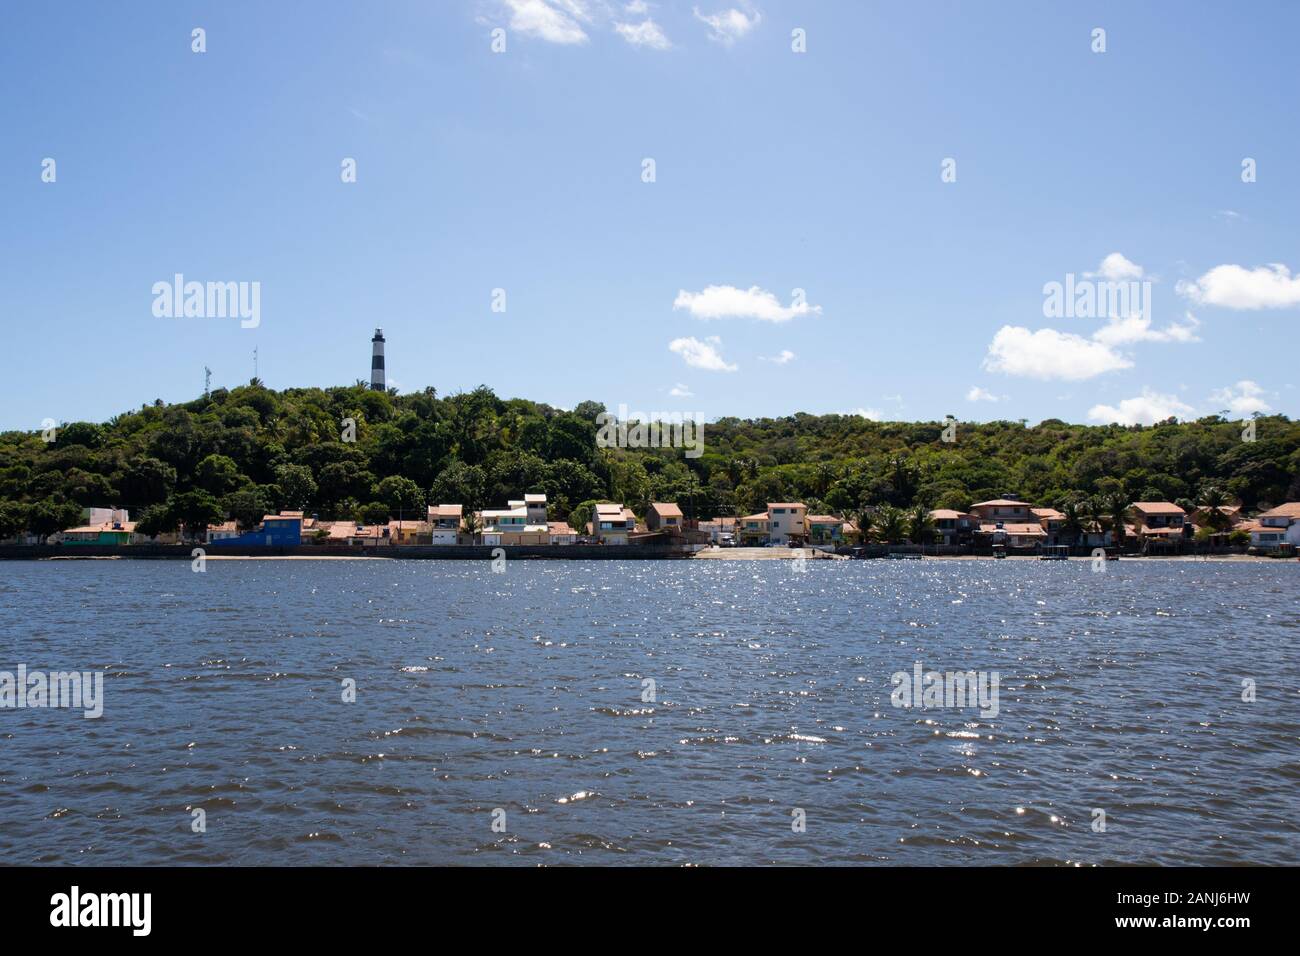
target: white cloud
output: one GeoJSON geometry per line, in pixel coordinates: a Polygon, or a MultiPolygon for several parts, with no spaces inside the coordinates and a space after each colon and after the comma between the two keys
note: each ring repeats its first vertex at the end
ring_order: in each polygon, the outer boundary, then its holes
{"type": "Polygon", "coordinates": [[[869,420],[878,422],[882,420],[882,414],[878,409],[857,407],[857,409],[844,413],[846,415],[862,417],[869,420]]]}
{"type": "Polygon", "coordinates": [[[1258,412],[1268,412],[1272,407],[1261,398],[1264,392],[1260,386],[1251,380],[1241,380],[1235,385],[1216,390],[1210,396],[1210,401],[1222,408],[1226,408],[1235,415],[1246,416],[1258,412]]]}
{"type": "Polygon", "coordinates": [[[970,402],[976,402],[983,401],[995,403],[1001,400],[999,396],[984,389],[978,386],[972,386],[966,396],[966,400],[970,402]]]}
{"type": "Polygon", "coordinates": [[[1007,325],[998,330],[989,346],[983,367],[989,371],[1040,379],[1085,380],[1108,372],[1132,367],[1132,362],[1105,344],[1048,328],[1032,331],[1026,328],[1007,325]]]}
{"type": "Polygon", "coordinates": [[[693,394],[687,385],[682,383],[677,383],[674,387],[669,390],[670,396],[677,397],[693,397],[693,394]]]}
{"type": "Polygon", "coordinates": [[[1152,424],[1172,417],[1187,416],[1193,412],[1192,408],[1178,400],[1175,396],[1153,392],[1148,388],[1144,388],[1141,396],[1122,400],[1115,406],[1100,404],[1093,406],[1089,412],[1089,418],[1102,423],[1116,423],[1121,425],[1152,424]]]}
{"type": "Polygon", "coordinates": [[[1134,313],[1124,318],[1112,316],[1106,325],[1094,332],[1092,338],[1103,345],[1112,347],[1139,342],[1174,342],[1187,343],[1200,341],[1194,331],[1199,325],[1199,321],[1189,313],[1186,315],[1187,323],[1182,325],[1172,323],[1163,329],[1152,329],[1150,319],[1138,313],[1134,313]]]}
{"type": "Polygon", "coordinates": [[[590,21],[590,15],[584,3],[572,0],[503,0],[510,13],[509,28],[523,34],[538,37],[552,43],[565,44],[584,44],[589,39],[578,20],[590,21]]]}
{"type": "Polygon", "coordinates": [[[702,14],[698,7],[694,8],[694,17],[710,27],[709,38],[726,46],[733,44],[736,40],[744,37],[761,22],[761,14],[746,3],[746,10],[730,8],[708,15],[702,14]]]}
{"type": "Polygon", "coordinates": [[[1199,303],[1221,306],[1237,310],[1249,310],[1267,308],[1282,308],[1300,305],[1300,276],[1293,276],[1284,264],[1272,264],[1251,270],[1235,264],[1223,264],[1211,269],[1195,281],[1180,281],[1176,289],[1179,293],[1199,303]]]}
{"type": "Polygon", "coordinates": [[[702,341],[693,337],[683,337],[672,340],[668,346],[669,350],[681,356],[688,366],[711,371],[720,371],[733,372],[738,369],[738,365],[726,363],[718,350],[721,340],[714,335],[702,341]]]}
{"type": "Polygon", "coordinates": [[[645,0],[632,0],[624,5],[624,11],[630,15],[642,15],[648,13],[649,5],[645,0]]]}
{"type": "Polygon", "coordinates": [[[632,46],[645,47],[657,50],[666,50],[671,48],[671,44],[659,25],[649,18],[637,24],[614,22],[614,30],[632,46]]]}
{"type": "Polygon", "coordinates": [[[760,357],[760,361],[775,363],[773,364],[783,365],[787,364],[796,358],[796,354],[787,349],[783,349],[778,355],[769,357],[760,357]]]}
{"type": "Polygon", "coordinates": [[[1111,281],[1116,281],[1140,279],[1144,276],[1144,269],[1129,260],[1119,252],[1113,252],[1103,259],[1096,273],[1085,273],[1089,277],[1099,277],[1111,281]]]}
{"type": "Polygon", "coordinates": [[[730,285],[712,285],[697,293],[680,290],[673,304],[674,309],[688,309],[695,318],[706,319],[735,318],[754,318],[778,323],[788,321],[798,316],[821,313],[821,306],[811,306],[801,298],[797,301],[793,300],[790,306],[783,306],[774,294],[754,285],[746,291],[730,285]]]}

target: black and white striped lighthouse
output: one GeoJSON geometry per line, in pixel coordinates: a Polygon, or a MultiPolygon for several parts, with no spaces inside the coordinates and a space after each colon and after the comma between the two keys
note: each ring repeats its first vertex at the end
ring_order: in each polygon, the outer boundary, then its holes
{"type": "Polygon", "coordinates": [[[385,339],[381,328],[377,328],[372,339],[372,350],[371,389],[376,390],[386,390],[384,347],[385,339]]]}

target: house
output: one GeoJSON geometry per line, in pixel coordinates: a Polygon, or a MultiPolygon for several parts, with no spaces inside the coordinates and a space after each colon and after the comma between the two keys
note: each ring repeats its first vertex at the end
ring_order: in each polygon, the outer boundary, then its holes
{"type": "Polygon", "coordinates": [[[1009,522],[1024,524],[1029,523],[1036,523],[1037,519],[1028,503],[1015,498],[1000,498],[973,504],[969,511],[981,524],[995,524],[1009,522]]]}
{"type": "Polygon", "coordinates": [[[766,511],[739,518],[739,540],[742,545],[765,545],[769,538],[769,517],[766,511]]]}
{"type": "Polygon", "coordinates": [[[385,524],[368,525],[356,524],[346,536],[346,543],[350,546],[375,547],[382,545],[388,545],[392,543],[389,537],[389,526],[385,524]]]}
{"type": "Polygon", "coordinates": [[[205,540],[210,544],[215,541],[237,537],[240,533],[237,522],[233,520],[229,520],[218,524],[210,524],[207,529],[205,540]]]}
{"type": "Polygon", "coordinates": [[[929,516],[934,525],[937,543],[950,546],[968,542],[976,529],[977,523],[975,518],[970,514],[952,509],[936,509],[929,512],[929,516]]]}
{"type": "Polygon", "coordinates": [[[1255,524],[1250,529],[1251,543],[1252,547],[1275,548],[1283,544],[1289,544],[1300,547],[1300,502],[1289,502],[1257,515],[1255,524]]]}
{"type": "Polygon", "coordinates": [[[1004,543],[1009,548],[1027,549],[1041,547],[1047,542],[1048,533],[1039,522],[1003,522],[998,526],[1004,536],[1004,543]]]}
{"type": "Polygon", "coordinates": [[[397,545],[426,545],[431,543],[431,527],[428,521],[415,521],[409,520],[389,520],[388,525],[388,535],[390,543],[397,545]]]}
{"type": "Polygon", "coordinates": [[[463,506],[459,504],[429,505],[427,510],[430,539],[431,545],[454,545],[458,543],[463,526],[463,506]]]}
{"type": "Polygon", "coordinates": [[[807,506],[801,503],[768,503],[769,527],[769,540],[775,545],[802,544],[808,539],[807,506]]]}
{"type": "MultiPolygon", "coordinates": [[[[809,524],[806,505],[801,503],[777,502],[768,504],[766,512],[762,512],[739,519],[739,534],[742,545],[775,545],[804,544],[809,538],[809,524]]],[[[842,519],[834,519],[840,521],[842,529],[842,519]]]]}
{"type": "Polygon", "coordinates": [[[598,543],[628,545],[628,535],[636,530],[636,519],[634,513],[621,504],[609,503],[599,503],[594,506],[592,533],[598,543]]]}
{"type": "Polygon", "coordinates": [[[1146,546],[1169,547],[1177,544],[1190,535],[1191,526],[1187,521],[1187,512],[1172,502],[1156,501],[1152,502],[1133,502],[1128,511],[1133,524],[1132,534],[1146,546]]]}
{"type": "Polygon", "coordinates": [[[553,545],[572,545],[577,543],[577,532],[565,522],[548,522],[549,538],[549,543],[553,545]]]}
{"type": "Polygon", "coordinates": [[[549,530],[546,513],[547,509],[545,494],[526,495],[523,500],[510,500],[506,509],[488,509],[479,513],[483,545],[544,545],[549,543],[549,530]]]}
{"type": "Polygon", "coordinates": [[[1031,513],[1038,522],[1046,534],[1044,541],[1045,545],[1069,544],[1074,542],[1065,540],[1070,536],[1064,532],[1065,515],[1054,508],[1030,508],[1031,513]]]}
{"type": "Polygon", "coordinates": [[[140,540],[135,534],[135,523],[129,521],[129,513],[123,509],[88,508],[83,511],[84,525],[64,530],[60,535],[63,545],[127,545],[140,540]]]}
{"type": "Polygon", "coordinates": [[[839,546],[845,544],[846,538],[844,530],[846,525],[843,518],[832,515],[811,515],[807,516],[808,538],[812,545],[839,546]]]}
{"type": "Polygon", "coordinates": [[[303,513],[299,511],[295,512],[283,511],[276,515],[267,515],[263,517],[260,528],[231,536],[213,539],[209,543],[215,546],[265,546],[290,547],[300,545],[304,520],[303,513]]]}
{"type": "Polygon", "coordinates": [[[652,503],[647,511],[645,521],[647,530],[652,532],[663,531],[675,536],[682,532],[684,518],[680,507],[674,503],[652,503]]]}

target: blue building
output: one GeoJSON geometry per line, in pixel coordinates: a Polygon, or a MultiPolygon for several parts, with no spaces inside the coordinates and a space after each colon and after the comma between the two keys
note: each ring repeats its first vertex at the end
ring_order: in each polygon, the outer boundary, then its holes
{"type": "Polygon", "coordinates": [[[264,516],[261,528],[232,537],[216,539],[209,544],[213,547],[230,546],[246,547],[251,546],[285,547],[301,545],[302,513],[283,513],[279,515],[270,515],[264,516]]]}

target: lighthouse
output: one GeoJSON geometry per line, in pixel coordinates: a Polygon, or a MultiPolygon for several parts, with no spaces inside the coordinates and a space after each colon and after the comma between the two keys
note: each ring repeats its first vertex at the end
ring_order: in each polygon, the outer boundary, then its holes
{"type": "Polygon", "coordinates": [[[384,350],[385,339],[381,328],[377,328],[372,339],[372,362],[370,387],[374,390],[386,390],[384,350]]]}

